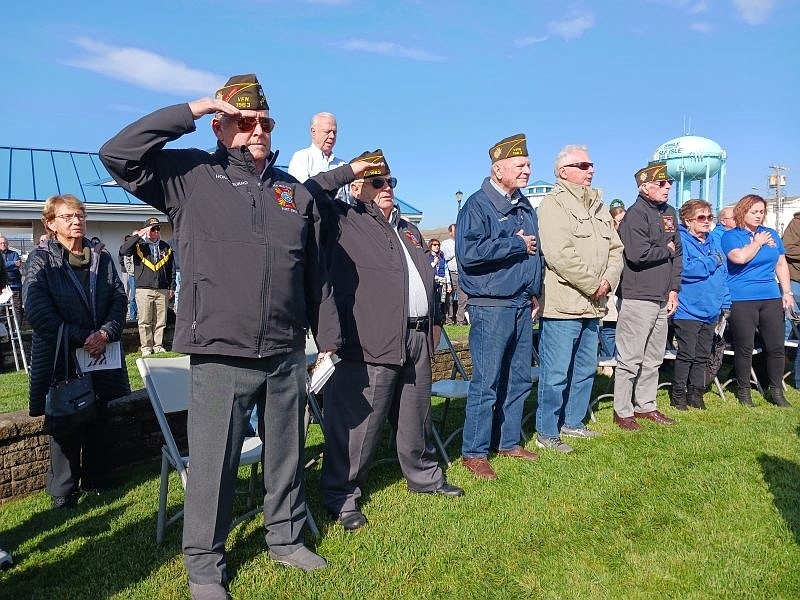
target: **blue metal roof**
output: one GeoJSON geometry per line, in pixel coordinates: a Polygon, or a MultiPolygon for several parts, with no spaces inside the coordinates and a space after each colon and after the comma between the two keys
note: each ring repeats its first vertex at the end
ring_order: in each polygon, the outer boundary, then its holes
{"type": "Polygon", "coordinates": [[[115,184],[110,175],[100,161],[97,153],[21,148],[0,146],[0,200],[45,201],[48,197],[56,194],[73,193],[89,204],[106,204],[143,205],[145,204],[115,184]]]}
{"type": "MultiPolygon", "coordinates": [[[[67,193],[75,194],[88,204],[146,205],[142,201],[127,192],[116,184],[100,160],[98,153],[24,148],[0,146],[0,200],[43,201],[53,195],[67,193]]],[[[421,211],[395,196],[402,213],[409,215],[423,215],[421,211]]],[[[278,166],[284,170],[288,168],[278,166]]]]}

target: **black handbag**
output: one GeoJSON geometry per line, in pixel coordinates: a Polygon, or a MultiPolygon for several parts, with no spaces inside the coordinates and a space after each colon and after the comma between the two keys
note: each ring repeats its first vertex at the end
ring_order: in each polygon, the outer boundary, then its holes
{"type": "Polygon", "coordinates": [[[64,371],[64,380],[56,381],[56,365],[64,334],[64,327],[62,323],[59,330],[53,366],[53,378],[46,397],[44,427],[46,432],[51,435],[63,435],[68,434],[85,423],[95,418],[97,409],[91,376],[84,375],[76,362],[77,377],[70,379],[68,369],[68,344],[64,340],[63,347],[64,371]]]}

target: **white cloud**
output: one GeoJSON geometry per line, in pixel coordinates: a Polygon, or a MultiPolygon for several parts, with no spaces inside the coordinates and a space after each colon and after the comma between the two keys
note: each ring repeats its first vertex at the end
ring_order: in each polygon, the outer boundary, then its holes
{"type": "Polygon", "coordinates": [[[549,39],[549,36],[529,36],[518,39],[514,41],[515,46],[520,48],[525,47],[543,42],[549,39]]]}
{"type": "Polygon", "coordinates": [[[567,41],[581,37],[584,33],[595,25],[595,20],[593,14],[585,10],[573,9],[561,20],[548,23],[548,31],[553,35],[561,37],[567,41]]]}
{"type": "Polygon", "coordinates": [[[86,52],[85,56],[65,62],[73,66],[91,71],[144,88],[179,95],[191,94],[209,95],[225,82],[226,78],[216,74],[191,68],[181,62],[161,56],[149,51],[137,48],[117,47],[83,37],[75,40],[76,44],[86,52]]]}
{"type": "Polygon", "coordinates": [[[734,5],[742,18],[745,22],[751,25],[758,25],[766,23],[775,6],[774,0],[733,0],[734,5]]]}
{"type": "Polygon", "coordinates": [[[682,10],[690,14],[697,14],[705,12],[709,10],[709,6],[710,0],[650,0],[650,1],[682,10]]]}
{"type": "Polygon", "coordinates": [[[711,24],[703,22],[694,22],[689,24],[689,29],[698,33],[705,34],[711,33],[713,31],[713,27],[711,24]]]}
{"type": "Polygon", "coordinates": [[[394,57],[430,62],[441,62],[446,60],[446,57],[428,52],[421,49],[408,47],[392,42],[379,42],[360,39],[350,39],[335,44],[336,46],[345,50],[354,51],[358,51],[394,57]]]}

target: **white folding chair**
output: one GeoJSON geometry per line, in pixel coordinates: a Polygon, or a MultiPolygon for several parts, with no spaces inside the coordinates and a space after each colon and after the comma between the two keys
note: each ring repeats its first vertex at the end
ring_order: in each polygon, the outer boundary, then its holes
{"type": "Polygon", "coordinates": [[[437,380],[432,382],[431,391],[432,396],[440,397],[444,400],[440,419],[432,424],[432,436],[435,444],[443,460],[450,466],[451,461],[445,448],[462,432],[463,427],[457,428],[445,439],[441,437],[445,427],[451,400],[466,400],[468,394],[470,379],[446,331],[442,327],[440,339],[435,352],[448,350],[453,361],[450,378],[437,380]]]}
{"type": "MultiPolygon", "coordinates": [[[[174,469],[178,472],[184,491],[188,482],[190,457],[181,453],[177,445],[166,415],[187,410],[191,391],[190,360],[188,356],[172,358],[140,358],[136,360],[136,365],[143,380],[154,412],[165,442],[162,448],[162,459],[160,483],[159,504],[156,528],[156,541],[159,545],[163,541],[165,528],[183,517],[183,508],[169,518],[167,514],[167,499],[170,468],[174,469]]],[[[260,494],[262,487],[258,480],[258,467],[261,458],[262,444],[259,436],[245,437],[241,452],[240,465],[251,465],[251,470],[248,489],[248,512],[231,522],[230,530],[262,510],[255,502],[256,494],[260,494]]],[[[313,523],[309,512],[309,526],[313,523]]]]}

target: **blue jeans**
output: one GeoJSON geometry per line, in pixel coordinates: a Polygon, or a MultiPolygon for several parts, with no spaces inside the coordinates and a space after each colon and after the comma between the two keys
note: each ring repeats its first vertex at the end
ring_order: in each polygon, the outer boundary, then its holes
{"type": "Polygon", "coordinates": [[[135,296],[136,287],[134,275],[126,275],[128,278],[128,320],[132,320],[134,321],[138,320],[138,314],[135,296]]]}
{"type": "Polygon", "coordinates": [[[570,428],[581,428],[588,411],[592,388],[597,367],[598,318],[558,319],[542,318],[540,325],[540,346],[541,368],[538,389],[537,432],[543,437],[554,438],[559,437],[560,426],[564,425],[570,428]]]}
{"type": "Polygon", "coordinates": [[[179,297],[181,285],[181,272],[177,270],[175,274],[176,286],[173,298],[173,310],[177,315],[178,307],[179,297]]]}
{"type": "MultiPolygon", "coordinates": [[[[800,345],[796,350],[794,365],[794,386],[796,389],[800,389],[800,345]]],[[[793,292],[795,301],[795,312],[800,315],[800,283],[791,279],[791,291],[793,292]]],[[[786,321],[786,334],[787,339],[795,336],[789,335],[793,332],[789,321],[786,321]]]]}
{"type": "Polygon", "coordinates": [[[531,392],[532,334],[531,309],[529,305],[522,307],[492,307],[469,305],[471,326],[469,336],[470,353],[473,361],[473,373],[466,405],[466,414],[463,432],[462,453],[463,458],[486,458],[490,449],[509,450],[519,445],[524,402],[531,392]]]}
{"type": "Polygon", "coordinates": [[[599,330],[600,352],[600,359],[613,359],[616,355],[616,321],[604,321],[599,330]]]}

